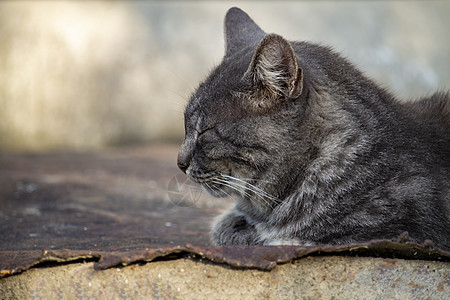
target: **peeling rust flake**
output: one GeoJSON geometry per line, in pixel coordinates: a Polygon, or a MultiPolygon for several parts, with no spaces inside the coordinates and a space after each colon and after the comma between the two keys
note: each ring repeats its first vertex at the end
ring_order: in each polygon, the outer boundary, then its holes
{"type": "Polygon", "coordinates": [[[401,243],[384,240],[375,240],[367,243],[363,243],[337,246],[331,245],[327,245],[314,247],[296,246],[239,246],[205,247],[195,246],[188,244],[183,247],[179,246],[171,248],[162,248],[143,251],[131,251],[127,253],[109,253],[103,256],[94,266],[98,269],[104,269],[119,266],[124,266],[140,262],[148,262],[158,259],[170,259],[183,257],[187,254],[191,254],[212,262],[226,264],[239,268],[253,268],[263,270],[272,270],[279,264],[287,263],[299,258],[311,255],[335,255],[364,256],[390,258],[415,259],[441,261],[446,262],[450,260],[450,252],[437,249],[430,249],[418,244],[408,243],[401,243]]]}

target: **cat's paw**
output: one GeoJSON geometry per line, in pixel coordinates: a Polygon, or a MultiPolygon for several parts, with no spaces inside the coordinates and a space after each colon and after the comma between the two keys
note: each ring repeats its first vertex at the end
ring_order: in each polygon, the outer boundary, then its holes
{"type": "Polygon", "coordinates": [[[252,245],[256,244],[256,239],[257,233],[255,228],[248,223],[244,216],[234,214],[234,212],[230,212],[229,214],[223,215],[213,227],[212,234],[212,243],[217,246],[244,245],[252,245]]]}

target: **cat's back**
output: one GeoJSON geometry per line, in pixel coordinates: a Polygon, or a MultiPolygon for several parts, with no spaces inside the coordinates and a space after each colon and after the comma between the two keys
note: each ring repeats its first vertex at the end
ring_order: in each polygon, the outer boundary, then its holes
{"type": "Polygon", "coordinates": [[[450,93],[437,92],[431,96],[422,98],[416,101],[405,102],[401,105],[403,109],[399,109],[402,113],[398,116],[404,130],[396,131],[396,136],[403,146],[401,148],[412,157],[414,161],[427,167],[429,175],[437,174],[441,181],[445,182],[447,196],[446,197],[448,202],[450,199],[450,183],[448,179],[450,175],[450,93]]]}
{"type": "Polygon", "coordinates": [[[447,136],[448,139],[450,139],[450,95],[447,91],[447,93],[438,92],[429,97],[419,99],[421,100],[404,103],[415,114],[425,122],[429,123],[431,126],[435,126],[441,128],[444,132],[443,134],[447,136]]]}

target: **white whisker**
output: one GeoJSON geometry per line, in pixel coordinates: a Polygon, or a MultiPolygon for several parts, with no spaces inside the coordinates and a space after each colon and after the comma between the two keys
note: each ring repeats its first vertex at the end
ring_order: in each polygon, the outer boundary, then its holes
{"type": "Polygon", "coordinates": [[[251,184],[244,180],[234,177],[227,175],[221,175],[221,176],[235,180],[239,181],[250,186],[253,189],[258,191],[263,194],[267,197],[271,199],[271,200],[275,200],[279,202],[280,200],[264,191],[257,187],[251,184]]]}
{"type": "Polygon", "coordinates": [[[254,159],[253,155],[249,155],[257,171],[261,173],[261,172],[257,164],[256,163],[255,159],[254,159]]]}
{"type": "Polygon", "coordinates": [[[217,187],[207,184],[209,183],[205,183],[206,186],[213,191],[217,192],[218,194],[223,193],[227,195],[229,197],[231,197],[231,195],[225,191],[226,190],[219,188],[221,187],[217,187]]]}
{"type": "Polygon", "coordinates": [[[226,186],[231,188],[234,190],[244,194],[245,196],[250,197],[252,196],[242,188],[244,187],[239,185],[238,185],[234,183],[230,182],[229,181],[217,178],[218,179],[214,179],[214,182],[220,185],[226,186]]]}
{"type": "MultiPolygon", "coordinates": [[[[251,181],[261,182],[270,184],[274,184],[274,182],[272,181],[260,179],[248,178],[240,178],[239,180],[248,182],[251,181]]],[[[222,175],[222,176],[227,177],[229,177],[233,179],[237,179],[237,178],[230,176],[226,175],[222,175]]]]}
{"type": "Polygon", "coordinates": [[[214,178],[213,182],[219,185],[223,185],[232,189],[255,201],[259,199],[258,203],[259,202],[273,209],[273,202],[277,203],[281,201],[280,200],[257,187],[241,179],[226,175],[221,174],[222,176],[214,178]],[[251,192],[255,195],[253,196],[248,192],[251,192]]]}

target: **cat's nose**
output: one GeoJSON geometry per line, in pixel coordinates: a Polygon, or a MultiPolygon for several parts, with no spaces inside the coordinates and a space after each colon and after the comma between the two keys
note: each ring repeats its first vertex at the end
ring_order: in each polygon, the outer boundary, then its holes
{"type": "Polygon", "coordinates": [[[180,169],[183,173],[186,173],[186,169],[187,170],[189,166],[188,164],[184,164],[179,161],[178,160],[177,164],[180,169]]]}
{"type": "Polygon", "coordinates": [[[189,167],[191,163],[193,150],[193,146],[192,139],[186,138],[183,142],[178,153],[177,162],[177,164],[181,171],[186,174],[187,170],[189,167]]]}

